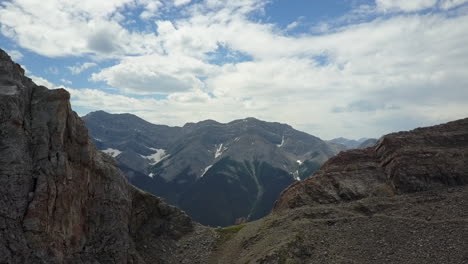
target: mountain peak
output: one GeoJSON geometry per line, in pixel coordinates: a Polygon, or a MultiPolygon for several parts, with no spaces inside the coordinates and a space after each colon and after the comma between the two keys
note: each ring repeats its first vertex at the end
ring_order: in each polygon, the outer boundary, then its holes
{"type": "Polygon", "coordinates": [[[51,90],[34,84],[30,79],[24,76],[24,71],[4,52],[0,50],[0,238],[0,263],[126,263],[130,260],[135,260],[139,263],[156,263],[159,258],[173,259],[172,263],[180,263],[176,256],[176,240],[200,228],[186,214],[158,198],[129,185],[122,173],[115,165],[114,160],[95,149],[88,136],[88,131],[83,122],[71,109],[69,93],[62,89],[51,90]]]}

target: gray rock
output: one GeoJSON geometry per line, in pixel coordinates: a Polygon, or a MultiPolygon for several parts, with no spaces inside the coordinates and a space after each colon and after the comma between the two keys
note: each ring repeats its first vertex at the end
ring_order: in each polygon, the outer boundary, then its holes
{"type": "Polygon", "coordinates": [[[151,195],[143,192],[130,185],[116,166],[113,159],[96,150],[88,137],[87,128],[70,106],[68,92],[62,89],[52,90],[36,85],[24,75],[24,70],[12,61],[4,51],[0,51],[0,263],[171,263],[177,256],[168,253],[175,248],[175,241],[193,232],[194,224],[186,214],[151,195]]]}

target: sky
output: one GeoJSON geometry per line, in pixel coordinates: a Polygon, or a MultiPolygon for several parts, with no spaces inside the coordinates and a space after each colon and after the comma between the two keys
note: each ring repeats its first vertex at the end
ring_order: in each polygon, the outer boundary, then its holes
{"type": "Polygon", "coordinates": [[[28,75],[38,84],[53,88],[63,87],[70,92],[72,108],[80,115],[99,110],[115,113],[133,113],[153,123],[176,126],[208,119],[225,122],[248,117],[289,124],[298,129],[325,139],[375,137],[392,132],[416,128],[468,117],[468,0],[197,0],[0,0],[0,47],[8,52],[14,60],[24,66],[28,75]]]}

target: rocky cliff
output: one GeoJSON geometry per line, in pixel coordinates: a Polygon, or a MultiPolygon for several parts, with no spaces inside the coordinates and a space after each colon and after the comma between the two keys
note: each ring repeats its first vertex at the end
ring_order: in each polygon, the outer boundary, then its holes
{"type": "Polygon", "coordinates": [[[320,170],[307,179],[289,186],[281,195],[270,215],[258,221],[229,230],[235,232],[217,251],[211,263],[387,263],[468,263],[468,118],[437,126],[386,135],[372,148],[342,152],[324,164],[320,170]]]}
{"type": "Polygon", "coordinates": [[[132,187],[115,165],[112,159],[96,150],[88,138],[84,124],[70,108],[68,92],[60,89],[51,90],[35,85],[24,73],[20,66],[12,62],[6,53],[0,50],[0,263],[17,264],[65,263],[76,264],[131,263],[136,264],[163,263],[266,263],[270,264],[297,263],[468,263],[468,161],[468,119],[459,120],[442,125],[386,135],[374,146],[366,149],[344,152],[329,161],[309,179],[292,185],[282,193],[273,212],[266,217],[253,222],[225,228],[211,229],[198,225],[183,213],[158,198],[132,187]]]}
{"type": "Polygon", "coordinates": [[[468,184],[468,118],[436,126],[416,129],[412,131],[395,133],[382,137],[374,147],[343,152],[332,158],[324,164],[322,168],[309,179],[292,185],[283,192],[276,205],[276,209],[294,208],[303,205],[324,204],[355,200],[373,196],[386,196],[458,186],[468,184]]]}
{"type": "MultiPolygon", "coordinates": [[[[0,263],[181,263],[185,257],[184,253],[176,254],[177,243],[205,233],[209,240],[210,231],[196,224],[183,212],[155,197],[132,187],[118,169],[111,158],[96,150],[88,137],[87,129],[81,120],[71,109],[69,101],[70,95],[63,89],[52,90],[36,85],[24,75],[24,70],[12,61],[4,51],[0,50],[0,263]]],[[[190,257],[191,262],[202,262],[203,253],[195,254],[200,258],[190,257]]]]}

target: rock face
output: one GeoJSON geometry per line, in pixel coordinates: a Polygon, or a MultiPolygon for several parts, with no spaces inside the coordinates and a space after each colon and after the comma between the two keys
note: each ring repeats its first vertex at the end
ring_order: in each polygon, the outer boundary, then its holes
{"type": "Polygon", "coordinates": [[[468,263],[468,118],[437,126],[386,135],[373,147],[342,152],[325,163],[321,169],[306,180],[293,184],[282,193],[272,213],[266,217],[241,227],[217,251],[211,263],[266,263],[270,264],[291,263],[429,263],[468,263]]]}
{"type": "Polygon", "coordinates": [[[111,158],[96,150],[88,137],[86,127],[79,117],[70,108],[68,92],[62,89],[52,90],[36,85],[24,75],[24,70],[12,61],[4,51],[0,50],[0,263],[179,263],[177,254],[169,254],[177,245],[177,240],[201,228],[182,212],[151,195],[143,192],[128,184],[126,179],[116,166],[111,158]]]}
{"type": "Polygon", "coordinates": [[[316,137],[296,130],[285,124],[266,122],[252,118],[237,120],[224,124],[209,120],[196,123],[189,123],[181,127],[171,127],[152,124],[130,114],[109,114],[102,111],[87,114],[84,119],[92,137],[99,149],[114,156],[131,183],[144,190],[164,198],[183,209],[193,218],[203,224],[214,226],[227,226],[243,219],[255,220],[268,214],[282,190],[295,181],[306,178],[330,157],[338,152],[334,145],[329,144],[316,137]]]}
{"type": "Polygon", "coordinates": [[[391,134],[382,137],[374,147],[343,152],[326,162],[322,168],[309,179],[292,185],[283,192],[276,205],[276,210],[299,207],[303,205],[324,204],[355,200],[373,196],[389,196],[398,194],[425,191],[468,184],[468,118],[441,125],[391,134]]]}

